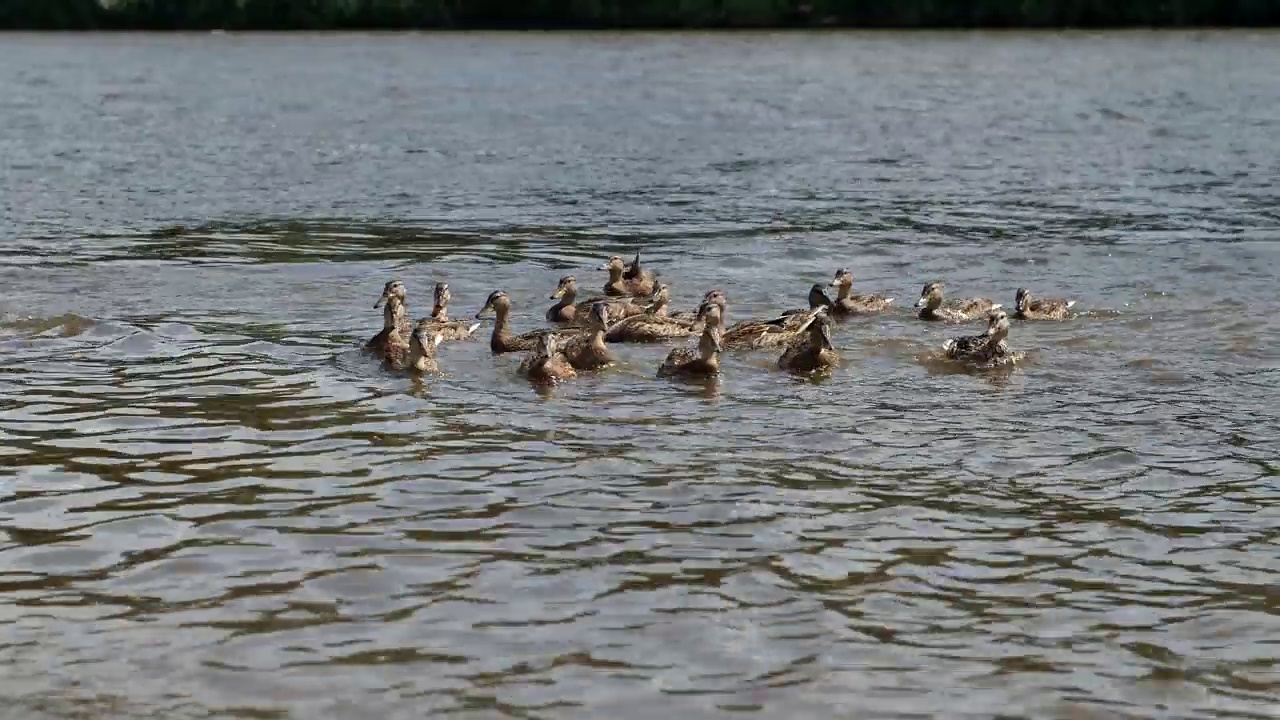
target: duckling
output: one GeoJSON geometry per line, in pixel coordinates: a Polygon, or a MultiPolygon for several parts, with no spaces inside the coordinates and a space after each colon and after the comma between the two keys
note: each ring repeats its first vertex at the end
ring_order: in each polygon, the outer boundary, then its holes
{"type": "Polygon", "coordinates": [[[439,332],[444,340],[451,340],[470,339],[481,323],[477,322],[471,323],[464,321],[448,321],[447,306],[451,298],[451,294],[447,283],[437,283],[435,287],[433,311],[430,317],[419,321],[419,324],[426,322],[439,332]]]}
{"type": "Polygon", "coordinates": [[[534,350],[542,337],[551,334],[560,334],[564,331],[551,329],[541,329],[528,332],[518,336],[513,336],[508,325],[508,318],[510,310],[510,298],[503,290],[496,290],[489,295],[485,305],[474,315],[477,319],[482,317],[486,311],[492,309],[496,317],[490,341],[491,351],[495,354],[534,350]]]}
{"type": "Polygon", "coordinates": [[[722,345],[726,348],[733,349],[740,348],[755,349],[784,346],[803,336],[811,324],[820,317],[827,317],[828,308],[824,305],[811,310],[784,316],[768,321],[743,321],[732,326],[723,334],[722,345]]]}
{"type": "Polygon", "coordinates": [[[550,298],[559,300],[546,312],[546,317],[549,321],[561,323],[576,323],[580,319],[585,319],[593,305],[598,302],[606,302],[610,322],[615,322],[625,317],[643,312],[645,307],[633,303],[630,298],[605,297],[597,296],[575,303],[577,292],[576,278],[570,274],[560,278],[557,288],[550,298]]]}
{"type": "Polygon", "coordinates": [[[1014,317],[1021,320],[1063,320],[1069,316],[1069,310],[1076,304],[1076,300],[1071,300],[1056,298],[1033,299],[1031,293],[1025,288],[1017,288],[1014,317]]]}
{"type": "Polygon", "coordinates": [[[719,305],[705,303],[703,307],[703,329],[696,352],[690,348],[678,348],[671,350],[667,357],[658,370],[658,377],[714,377],[720,373],[720,354],[723,348],[721,342],[722,335],[719,305]]]}
{"type": "Polygon", "coordinates": [[[410,349],[406,364],[408,369],[418,374],[438,372],[438,368],[435,357],[435,349],[444,339],[443,334],[433,324],[430,320],[424,319],[416,325],[410,340],[410,349]]]}
{"type": "Polygon", "coordinates": [[[378,356],[384,355],[392,329],[397,330],[402,341],[408,338],[412,330],[405,305],[405,288],[401,280],[391,280],[384,284],[383,293],[374,305],[375,310],[386,302],[387,306],[384,310],[384,325],[382,330],[365,343],[364,350],[378,356]],[[403,312],[394,312],[391,305],[392,300],[398,301],[398,305],[403,312]]]}
{"type": "Polygon", "coordinates": [[[831,336],[832,322],[828,317],[823,316],[816,319],[809,325],[807,334],[792,341],[779,358],[778,366],[783,369],[799,372],[810,372],[818,369],[838,366],[841,359],[839,354],[832,345],[831,336]]]}
{"type": "Polygon", "coordinates": [[[411,351],[409,338],[401,334],[400,328],[407,323],[407,309],[404,305],[396,296],[392,295],[386,301],[386,306],[384,310],[384,324],[387,328],[384,340],[375,350],[375,354],[381,357],[385,366],[394,369],[402,369],[408,366],[408,359],[411,351]]]}
{"type": "Polygon", "coordinates": [[[598,302],[592,305],[587,320],[588,331],[566,339],[561,343],[561,351],[576,370],[590,370],[605,367],[614,363],[616,359],[606,346],[605,336],[608,325],[608,312],[606,303],[598,302]]]}
{"type": "Polygon", "coordinates": [[[518,369],[519,373],[536,382],[550,383],[562,379],[572,378],[576,376],[576,371],[559,348],[559,335],[552,333],[546,333],[538,337],[534,348],[522,361],[518,369]]]}
{"type": "Polygon", "coordinates": [[[987,329],[980,335],[966,336],[947,340],[942,347],[946,358],[980,368],[989,368],[1014,363],[1023,357],[1024,353],[1010,351],[1006,342],[1010,327],[1007,314],[1001,309],[996,309],[989,312],[987,329]]]}
{"type": "MultiPolygon", "coordinates": [[[[640,270],[635,277],[630,278],[624,277],[627,270],[621,257],[613,256],[599,269],[608,271],[610,277],[603,290],[606,296],[620,297],[631,296],[648,296],[652,294],[655,281],[654,276],[646,271],[640,270]]],[[[638,254],[637,259],[633,266],[638,265],[638,254]]]]}
{"type": "Polygon", "coordinates": [[[823,285],[819,284],[815,284],[811,286],[808,295],[808,308],[796,308],[783,311],[780,315],[787,316],[801,314],[819,307],[827,307],[834,310],[833,303],[831,299],[827,296],[823,285]]]}
{"type": "Polygon", "coordinates": [[[950,322],[962,322],[976,319],[985,313],[1003,306],[985,298],[976,298],[959,301],[950,301],[943,307],[943,282],[939,281],[925,284],[920,298],[914,306],[921,309],[917,316],[923,320],[940,320],[950,322]]]}
{"type": "Polygon", "coordinates": [[[848,315],[872,313],[884,311],[894,302],[895,298],[874,294],[852,294],[853,275],[847,268],[838,269],[830,285],[838,288],[838,296],[832,308],[835,315],[848,315]]]}

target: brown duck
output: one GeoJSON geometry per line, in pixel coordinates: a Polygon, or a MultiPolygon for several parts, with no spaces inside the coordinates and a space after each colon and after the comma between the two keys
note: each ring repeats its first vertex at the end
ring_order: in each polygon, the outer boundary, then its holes
{"type": "Polygon", "coordinates": [[[1060,298],[1033,298],[1029,290],[1025,288],[1019,288],[1016,293],[1014,317],[1021,320],[1060,320],[1067,319],[1070,315],[1070,309],[1075,305],[1077,301],[1060,298]]]}
{"type": "Polygon", "coordinates": [[[457,340],[471,338],[480,324],[479,322],[449,321],[447,307],[452,297],[447,283],[437,283],[434,292],[434,302],[431,316],[419,321],[419,324],[426,323],[434,330],[440,334],[443,340],[457,340]]]}
{"type": "Polygon", "coordinates": [[[944,304],[943,297],[944,282],[938,281],[926,284],[915,307],[920,309],[918,316],[921,320],[955,322],[962,322],[976,319],[993,310],[1003,306],[985,298],[975,298],[958,301],[949,301],[944,304]]]}
{"type": "Polygon", "coordinates": [[[819,369],[839,366],[841,357],[833,347],[831,337],[832,322],[825,316],[816,319],[808,327],[808,332],[790,343],[779,358],[778,363],[780,368],[796,372],[809,372],[819,369]]]}
{"type": "Polygon", "coordinates": [[[671,350],[667,357],[658,369],[658,377],[712,377],[718,375],[720,371],[721,335],[721,307],[713,303],[704,303],[699,313],[703,322],[703,328],[696,351],[690,348],[678,348],[671,350]]]}
{"type": "Polygon", "coordinates": [[[599,302],[606,303],[610,322],[615,322],[625,317],[643,312],[645,307],[632,302],[630,298],[596,296],[576,303],[577,289],[576,278],[570,274],[561,278],[551,298],[559,301],[546,312],[546,318],[552,322],[573,324],[585,319],[593,305],[599,302]]]}
{"type": "Polygon", "coordinates": [[[412,329],[405,304],[405,289],[401,280],[392,280],[384,284],[383,293],[374,305],[375,309],[386,303],[383,314],[384,324],[382,330],[365,343],[364,350],[378,356],[384,356],[393,330],[398,332],[399,340],[406,343],[412,329]],[[393,300],[398,303],[394,309],[391,304],[393,300]]]}
{"type": "Polygon", "coordinates": [[[490,340],[491,351],[496,354],[534,350],[542,337],[552,334],[558,334],[564,331],[549,329],[541,329],[528,332],[518,336],[512,335],[508,322],[511,301],[507,293],[498,289],[490,294],[484,306],[474,316],[479,319],[489,310],[493,310],[495,317],[494,325],[490,340]]]}
{"type": "Polygon", "coordinates": [[[538,337],[534,348],[521,362],[517,372],[535,382],[550,383],[563,379],[576,377],[576,371],[559,348],[559,335],[548,333],[538,337]]]}
{"type": "Polygon", "coordinates": [[[880,312],[888,309],[893,302],[895,298],[874,294],[853,294],[852,290],[854,277],[848,268],[842,268],[837,271],[830,285],[837,288],[838,295],[832,306],[833,314],[837,316],[845,316],[880,312]]]}
{"type": "Polygon", "coordinates": [[[606,345],[605,336],[608,325],[608,316],[607,303],[597,302],[591,308],[587,316],[587,331],[564,339],[560,345],[561,351],[576,370],[590,370],[602,368],[615,363],[616,359],[606,345]]]}
{"type": "Polygon", "coordinates": [[[1023,357],[1025,353],[1010,351],[1006,341],[1010,327],[1007,315],[1002,309],[995,309],[988,314],[988,327],[982,334],[948,339],[943,346],[944,355],[949,359],[982,369],[991,368],[1015,363],[1023,357]]]}
{"type": "Polygon", "coordinates": [[[628,269],[620,256],[613,256],[599,269],[609,271],[609,279],[603,290],[606,296],[616,297],[639,296],[648,296],[652,294],[655,282],[653,274],[639,268],[639,258],[638,253],[631,269],[636,271],[634,277],[627,277],[628,269]]]}

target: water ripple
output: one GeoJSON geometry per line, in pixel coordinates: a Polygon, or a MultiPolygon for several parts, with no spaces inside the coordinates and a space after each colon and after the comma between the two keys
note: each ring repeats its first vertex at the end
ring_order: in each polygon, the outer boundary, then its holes
{"type": "Polygon", "coordinates": [[[1267,33],[1040,36],[931,35],[515,36],[77,38],[13,36],[0,84],[10,115],[0,299],[0,694],[22,718],[715,717],[747,713],[786,717],[1271,717],[1280,685],[1274,649],[1277,462],[1274,168],[1259,161],[1273,145],[1275,43],[1267,33]],[[451,283],[454,317],[470,317],[497,287],[512,295],[516,328],[538,328],[559,275],[575,273],[587,293],[603,286],[602,260],[637,252],[672,285],[675,306],[687,310],[712,286],[729,292],[731,322],[803,304],[805,288],[849,266],[860,289],[896,296],[895,310],[838,324],[842,367],[823,379],[797,379],[775,370],[775,353],[729,353],[717,383],[677,383],[654,377],[669,346],[618,346],[619,365],[540,393],[516,374],[519,357],[491,355],[484,340],[442,345],[439,375],[420,381],[385,372],[357,350],[380,324],[372,304],[388,277],[404,278],[417,317],[437,280],[451,283]],[[989,296],[1012,308],[1016,287],[1078,299],[1081,315],[1065,323],[1015,323],[1010,339],[1029,359],[1009,373],[959,373],[926,361],[945,339],[978,328],[918,322],[910,309],[924,283],[943,277],[950,296],[989,296]]]}

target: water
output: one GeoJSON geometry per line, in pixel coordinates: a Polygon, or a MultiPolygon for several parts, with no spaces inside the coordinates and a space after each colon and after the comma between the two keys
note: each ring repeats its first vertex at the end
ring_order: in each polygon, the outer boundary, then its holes
{"type": "Polygon", "coordinates": [[[1277,591],[1277,209],[1280,47],[1269,33],[920,34],[604,34],[13,36],[3,37],[0,256],[0,716],[20,718],[459,718],[1275,717],[1280,713],[1277,591]],[[491,357],[485,341],[442,346],[441,375],[421,382],[383,372],[355,350],[380,324],[372,304],[388,277],[404,278],[420,315],[436,280],[452,284],[454,316],[471,315],[495,287],[513,295],[517,330],[539,326],[557,277],[569,272],[598,289],[605,257],[637,251],[672,284],[678,309],[723,286],[737,320],[801,304],[808,286],[849,265],[861,290],[895,294],[900,310],[841,325],[835,337],[845,365],[825,380],[794,379],[771,369],[776,353],[733,353],[718,385],[680,384],[653,377],[668,347],[619,346],[620,365],[540,394],[513,372],[520,356],[491,357]],[[989,295],[1011,307],[1016,287],[1076,298],[1090,314],[1067,323],[1015,324],[1009,342],[1030,358],[1010,374],[947,373],[924,359],[948,337],[979,329],[919,323],[908,312],[923,283],[943,277],[951,296],[989,295]]]}

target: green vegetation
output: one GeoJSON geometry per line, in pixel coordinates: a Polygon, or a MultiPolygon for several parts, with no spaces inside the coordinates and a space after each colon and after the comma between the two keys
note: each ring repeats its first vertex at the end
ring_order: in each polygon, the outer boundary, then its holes
{"type": "Polygon", "coordinates": [[[1280,25],[1280,0],[0,0],[0,29],[379,29],[424,28],[563,28],[840,27],[939,28],[997,27],[1124,27],[1261,26],[1280,25]]]}

